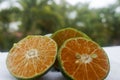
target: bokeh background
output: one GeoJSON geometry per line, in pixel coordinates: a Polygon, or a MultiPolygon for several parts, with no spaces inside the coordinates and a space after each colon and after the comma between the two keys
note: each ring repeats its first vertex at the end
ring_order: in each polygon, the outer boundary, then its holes
{"type": "MultiPolygon", "coordinates": [[[[78,2],[74,4],[73,4],[68,1],[76,1],[74,0],[0,0],[0,51],[9,51],[9,49],[14,45],[12,44],[17,42],[28,35],[34,35],[32,34],[39,35],[44,35],[50,33],[54,33],[56,30],[67,27],[72,27],[82,31],[92,38],[95,41],[102,46],[109,46],[120,45],[120,0],[115,0],[109,4],[104,4],[104,6],[102,7],[97,7],[91,6],[92,0],[87,0],[86,2],[78,2]]],[[[99,3],[101,0],[95,0],[99,2],[93,4],[96,5],[100,5],[100,3],[99,3]]],[[[105,2],[106,0],[102,0],[105,2]]],[[[109,0],[107,0],[107,1],[109,2],[109,0]]]]}

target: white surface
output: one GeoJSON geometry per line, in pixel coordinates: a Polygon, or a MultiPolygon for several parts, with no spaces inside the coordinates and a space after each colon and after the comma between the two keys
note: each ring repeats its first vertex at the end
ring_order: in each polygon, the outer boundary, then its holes
{"type": "MultiPolygon", "coordinates": [[[[115,46],[113,47],[105,47],[104,49],[106,52],[109,58],[110,62],[110,68],[111,66],[110,71],[110,72],[106,79],[104,80],[120,80],[120,68],[119,70],[120,64],[120,46],[115,46]]],[[[7,52],[5,53],[0,53],[0,80],[16,80],[8,71],[6,67],[6,62],[7,52]]],[[[53,72],[49,71],[49,72],[39,79],[37,80],[65,80],[61,73],[59,72],[53,72]]]]}

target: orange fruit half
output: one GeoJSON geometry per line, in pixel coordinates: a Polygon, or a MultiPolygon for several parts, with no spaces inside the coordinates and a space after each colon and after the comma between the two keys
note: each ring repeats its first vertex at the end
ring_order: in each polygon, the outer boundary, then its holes
{"type": "Polygon", "coordinates": [[[54,34],[50,37],[55,40],[58,46],[58,50],[64,42],[65,41],[70,38],[77,37],[84,37],[90,39],[86,34],[82,32],[77,30],[78,29],[70,28],[63,28],[65,29],[61,29],[57,31],[54,33],[52,33],[54,34]]]}
{"type": "Polygon", "coordinates": [[[110,67],[109,62],[109,60],[106,53],[105,52],[99,45],[92,41],[88,39],[84,38],[73,38],[66,40],[64,44],[61,47],[59,51],[58,58],[59,63],[61,67],[61,69],[64,75],[68,77],[71,80],[102,80],[106,77],[109,72],[110,67]]]}
{"type": "MultiPolygon", "coordinates": [[[[58,47],[58,50],[64,42],[68,39],[76,37],[84,37],[90,39],[86,34],[82,32],[77,30],[78,29],[70,28],[63,28],[65,29],[61,29],[52,34],[51,38],[57,43],[58,47]]],[[[57,58],[54,65],[54,68],[57,70],[59,70],[58,62],[57,58]]]]}
{"type": "Polygon", "coordinates": [[[32,35],[30,36],[29,36],[20,41],[13,46],[8,55],[7,58],[6,62],[8,70],[9,70],[11,74],[17,78],[24,79],[32,79],[34,78],[42,75],[50,69],[50,68],[54,63],[56,58],[57,52],[57,46],[55,41],[48,37],[44,36],[38,36],[32,35]]]}

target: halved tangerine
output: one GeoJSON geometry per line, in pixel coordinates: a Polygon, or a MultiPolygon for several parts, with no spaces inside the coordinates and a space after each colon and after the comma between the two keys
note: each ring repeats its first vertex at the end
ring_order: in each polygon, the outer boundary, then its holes
{"type": "Polygon", "coordinates": [[[32,35],[30,36],[29,36],[20,41],[14,45],[12,49],[10,51],[7,57],[6,63],[7,65],[7,67],[11,74],[16,77],[22,79],[32,79],[38,76],[41,76],[42,75],[50,69],[50,68],[54,63],[56,58],[57,52],[57,45],[55,41],[48,37],[44,36],[38,36],[32,35]]]}
{"type": "Polygon", "coordinates": [[[69,79],[76,80],[102,80],[106,77],[109,72],[110,67],[109,60],[106,53],[105,52],[99,45],[92,41],[88,39],[84,38],[72,38],[65,41],[65,42],[61,47],[59,51],[58,58],[58,60],[59,62],[63,73],[69,77],[69,79]]]}
{"type": "Polygon", "coordinates": [[[78,29],[70,28],[63,28],[65,29],[61,29],[52,34],[51,38],[55,40],[58,46],[58,50],[64,42],[65,41],[70,38],[79,37],[84,37],[90,39],[86,34],[81,31],[76,30],[78,29]]]}
{"type": "MultiPolygon", "coordinates": [[[[61,29],[52,34],[51,38],[57,43],[58,47],[58,50],[64,42],[68,39],[76,37],[84,37],[90,39],[86,34],[82,32],[77,30],[78,29],[70,28],[71,27],[67,28],[61,29]]],[[[57,58],[54,65],[54,66],[56,70],[59,70],[58,62],[57,58]]]]}

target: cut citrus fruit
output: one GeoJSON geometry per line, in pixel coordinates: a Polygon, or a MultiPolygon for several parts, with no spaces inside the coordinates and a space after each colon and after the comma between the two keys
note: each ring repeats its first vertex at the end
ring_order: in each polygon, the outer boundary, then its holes
{"type": "Polygon", "coordinates": [[[44,36],[30,35],[32,36],[29,36],[20,41],[14,45],[12,49],[10,51],[7,57],[6,63],[7,65],[7,67],[11,74],[16,77],[22,79],[28,79],[26,80],[33,78],[43,75],[43,74],[49,70],[54,63],[56,58],[57,52],[57,46],[55,41],[48,37],[44,36]]]}
{"type": "MultiPolygon", "coordinates": [[[[55,40],[58,46],[58,50],[64,42],[65,41],[68,39],[75,37],[84,37],[90,39],[86,34],[73,28],[63,28],[65,29],[61,29],[57,31],[53,34],[52,34],[51,38],[55,40]]],[[[54,65],[54,68],[57,70],[59,70],[58,62],[57,58],[54,65]]]]}
{"type": "Polygon", "coordinates": [[[66,40],[64,44],[61,47],[58,54],[58,60],[60,64],[62,72],[70,79],[73,80],[102,80],[106,77],[109,72],[110,67],[109,60],[106,53],[105,52],[99,45],[92,41],[88,39],[84,38],[72,38],[67,40],[66,40]]]}
{"type": "Polygon", "coordinates": [[[57,31],[50,37],[53,37],[51,38],[55,40],[58,46],[58,50],[60,47],[64,42],[66,40],[70,38],[77,37],[84,37],[90,39],[86,34],[73,28],[65,28],[57,31]]]}

